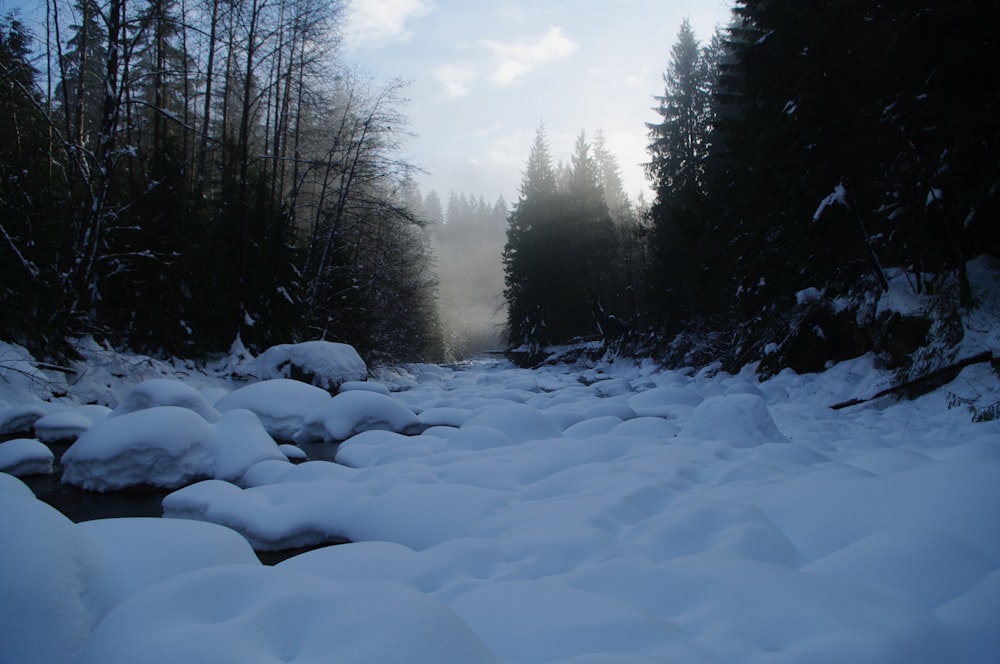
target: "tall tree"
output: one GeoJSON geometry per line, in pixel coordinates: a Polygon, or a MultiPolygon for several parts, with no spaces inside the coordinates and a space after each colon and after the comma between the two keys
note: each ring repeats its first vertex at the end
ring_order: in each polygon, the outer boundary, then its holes
{"type": "Polygon", "coordinates": [[[614,230],[600,184],[598,166],[590,154],[590,147],[583,132],[578,137],[564,189],[559,190],[543,127],[536,134],[521,187],[521,198],[510,216],[504,258],[510,344],[536,348],[555,343],[566,343],[576,338],[605,334],[613,315],[611,311],[614,290],[609,279],[614,252],[614,230]]]}

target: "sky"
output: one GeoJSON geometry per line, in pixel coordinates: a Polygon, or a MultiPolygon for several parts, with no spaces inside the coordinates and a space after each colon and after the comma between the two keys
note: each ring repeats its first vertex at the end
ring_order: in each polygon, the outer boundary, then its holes
{"type": "MultiPolygon", "coordinates": [[[[409,142],[406,156],[427,172],[418,179],[424,195],[434,189],[446,204],[451,192],[482,196],[491,202],[501,195],[510,203],[516,202],[531,143],[540,124],[545,124],[554,160],[568,162],[575,139],[582,129],[591,139],[597,130],[603,130],[609,148],[618,158],[627,194],[650,193],[641,164],[647,160],[645,122],[656,122],[653,96],[664,93],[663,75],[682,19],[688,18],[699,40],[707,41],[716,26],[728,23],[730,0],[410,0],[349,0],[343,56],[381,84],[398,78],[409,82],[405,93],[410,102],[403,110],[416,137],[409,142]]],[[[38,0],[0,0],[2,13],[16,8],[27,14],[38,8],[38,0]]]]}
{"type": "Polygon", "coordinates": [[[406,113],[415,136],[406,153],[427,172],[419,180],[423,194],[435,189],[445,203],[452,192],[483,196],[491,202],[501,195],[510,203],[516,202],[530,145],[539,126],[544,122],[554,160],[568,162],[574,141],[582,129],[591,139],[597,130],[603,130],[609,148],[618,158],[626,190],[633,198],[640,191],[650,192],[641,165],[647,159],[645,122],[656,122],[653,96],[664,93],[663,75],[682,19],[688,18],[699,40],[707,41],[715,27],[728,22],[730,3],[726,0],[485,0],[354,0],[349,10],[344,56],[381,82],[397,78],[408,80],[406,113]]]}

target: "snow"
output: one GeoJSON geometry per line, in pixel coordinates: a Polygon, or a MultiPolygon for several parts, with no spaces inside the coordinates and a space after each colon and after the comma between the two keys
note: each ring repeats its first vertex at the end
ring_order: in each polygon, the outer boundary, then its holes
{"type": "Polygon", "coordinates": [[[838,183],[830,194],[821,201],[812,218],[813,223],[819,221],[826,209],[834,204],[838,204],[850,208],[848,201],[846,189],[842,183],[838,183]]]}
{"type": "Polygon", "coordinates": [[[248,385],[240,388],[224,396],[215,403],[215,407],[223,413],[235,409],[247,409],[254,412],[270,435],[279,440],[291,440],[307,414],[327,404],[332,399],[328,392],[318,387],[295,380],[287,379],[271,379],[248,385]]]}
{"type": "MultiPolygon", "coordinates": [[[[407,662],[607,663],[936,662],[993,663],[1000,648],[1000,420],[972,421],[1000,400],[1000,382],[990,364],[969,365],[951,383],[912,401],[880,400],[834,411],[829,405],[876,393],[892,379],[863,356],[808,376],[786,371],[759,383],[750,367],[734,376],[718,369],[671,371],[627,360],[521,370],[499,361],[454,368],[418,366],[382,372],[376,384],[350,384],[337,396],[283,378],[243,387],[214,402],[217,422],[173,402],[106,418],[85,430],[64,458],[67,474],[105,488],[170,479],[179,488],[163,500],[165,519],[110,519],[73,525],[11,476],[0,474],[0,634],[5,662],[407,662]],[[340,441],[335,460],[291,463],[267,432],[292,432],[307,454],[313,441],[340,441]],[[251,551],[319,547],[269,568],[258,563],[251,551]]],[[[993,343],[996,326],[984,326],[962,343],[993,343]]],[[[171,385],[153,389],[153,404],[184,390],[171,385]]],[[[63,403],[42,408],[55,414],[75,412],[63,403]]]]}
{"type": "Polygon", "coordinates": [[[33,426],[35,434],[40,441],[47,443],[74,440],[98,423],[107,418],[113,412],[109,407],[93,404],[80,406],[70,409],[49,413],[35,421],[33,426]]]}
{"type": "Polygon", "coordinates": [[[195,412],[209,422],[217,421],[220,416],[218,412],[197,389],[178,380],[161,378],[148,380],[132,387],[108,417],[116,417],[160,406],[174,406],[195,412]]]}
{"type": "Polygon", "coordinates": [[[42,406],[35,404],[25,404],[4,409],[0,416],[0,435],[5,435],[21,433],[31,431],[36,421],[48,414],[42,406]]]}
{"type": "Polygon", "coordinates": [[[140,485],[175,488],[209,476],[238,482],[255,463],[267,460],[286,460],[285,456],[251,411],[242,409],[229,411],[213,424],[194,411],[178,406],[155,406],[122,415],[113,415],[85,432],[62,456],[64,471],[62,481],[90,490],[105,491],[140,485]]]}
{"type": "Polygon", "coordinates": [[[342,441],[357,433],[368,430],[387,430],[402,433],[414,433],[422,427],[416,414],[400,402],[377,392],[361,390],[353,390],[338,394],[323,405],[309,412],[303,419],[292,439],[297,443],[342,441]]]}
{"type": "Polygon", "coordinates": [[[0,442],[0,471],[17,477],[40,474],[49,474],[53,473],[54,454],[47,446],[38,440],[21,438],[0,442]]]}
{"type": "Polygon", "coordinates": [[[368,374],[367,366],[355,349],[351,345],[324,341],[309,341],[296,344],[282,344],[269,348],[248,364],[248,372],[261,380],[280,378],[302,378],[323,389],[333,391],[343,383],[353,381],[364,381],[368,374]]]}

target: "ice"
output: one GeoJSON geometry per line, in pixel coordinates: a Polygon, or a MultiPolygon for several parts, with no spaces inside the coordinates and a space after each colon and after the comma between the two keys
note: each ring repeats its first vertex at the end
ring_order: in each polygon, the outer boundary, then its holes
{"type": "Polygon", "coordinates": [[[54,454],[45,444],[37,440],[21,438],[0,442],[0,471],[14,476],[45,475],[53,473],[54,454]]]}

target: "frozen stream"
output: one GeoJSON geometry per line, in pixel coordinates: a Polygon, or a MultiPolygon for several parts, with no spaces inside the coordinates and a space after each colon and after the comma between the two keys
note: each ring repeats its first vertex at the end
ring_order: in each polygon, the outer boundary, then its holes
{"type": "Polygon", "coordinates": [[[89,430],[69,460],[73,482],[92,488],[175,480],[162,505],[169,519],[104,519],[76,524],[39,501],[16,479],[0,475],[0,644],[9,662],[478,662],[541,663],[950,662],[993,663],[1000,647],[1000,421],[972,421],[1000,398],[997,376],[988,363],[966,368],[955,381],[913,401],[881,400],[835,411],[829,405],[877,393],[890,378],[861,357],[817,375],[782,374],[762,383],[747,374],[661,370],[651,363],[615,362],[584,368],[556,367],[527,372],[499,362],[462,368],[414,367],[334,398],[287,398],[293,386],[275,382],[225,402],[227,391],[197,385],[198,396],[171,382],[145,388],[153,397],[182,395],[189,407],[152,405],[89,430]],[[333,462],[313,460],[295,465],[277,456],[260,423],[274,432],[283,426],[307,453],[316,440],[345,438],[333,462]],[[270,567],[260,565],[252,550],[319,547],[270,567]],[[183,453],[160,457],[165,439],[193,440],[183,453]],[[298,403],[297,421],[283,418],[298,403]]]}

